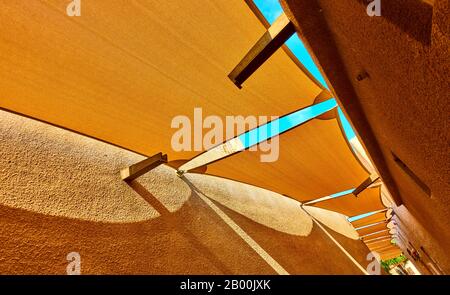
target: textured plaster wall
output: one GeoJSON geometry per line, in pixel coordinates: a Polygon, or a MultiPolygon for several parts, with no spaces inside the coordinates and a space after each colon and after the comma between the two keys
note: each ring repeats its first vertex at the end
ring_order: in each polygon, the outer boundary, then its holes
{"type": "MultiPolygon", "coordinates": [[[[81,254],[81,273],[108,274],[199,274],[241,273],[246,274],[268,274],[276,272],[260,255],[261,251],[252,247],[202,199],[206,197],[226,215],[287,272],[295,274],[361,274],[358,269],[325,235],[300,208],[298,202],[264,190],[225,180],[197,175],[187,175],[185,179],[178,178],[173,169],[163,165],[128,185],[119,178],[120,169],[143,159],[140,155],[38,122],[5,112],[0,113],[0,274],[65,274],[67,264],[66,255],[73,250],[81,254]]],[[[368,249],[360,242],[349,239],[337,233],[332,233],[363,266],[367,265],[365,259],[368,249]]]]}
{"type": "MultiPolygon", "coordinates": [[[[393,219],[398,225],[405,243],[404,247],[413,248],[419,253],[420,259],[417,260],[410,258],[423,274],[433,274],[432,269],[434,267],[441,273],[448,273],[449,271],[446,265],[445,258],[447,258],[440,253],[447,252],[441,248],[442,246],[408,210],[404,205],[395,208],[395,215],[393,219]],[[420,248],[422,247],[425,249],[426,253],[420,248]]],[[[405,255],[408,255],[407,251],[404,251],[405,255]]]]}
{"type": "MultiPolygon", "coordinates": [[[[281,0],[285,12],[292,21],[305,44],[314,54],[324,73],[369,152],[372,159],[398,205],[403,204],[423,229],[423,241],[434,241],[433,255],[446,272],[450,273],[450,230],[450,206],[449,115],[448,111],[450,82],[449,75],[450,21],[449,0],[435,0],[433,7],[422,1],[410,0],[382,1],[381,17],[369,17],[366,12],[368,1],[356,0],[281,0]],[[426,185],[430,192],[422,189],[416,178],[426,185]],[[356,78],[363,73],[367,73],[367,77],[361,81],[356,78]],[[416,176],[406,172],[404,165],[416,176]],[[405,164],[400,165],[394,154],[405,164]]],[[[407,224],[410,219],[412,228],[417,228],[411,218],[404,218],[407,224]]]]}

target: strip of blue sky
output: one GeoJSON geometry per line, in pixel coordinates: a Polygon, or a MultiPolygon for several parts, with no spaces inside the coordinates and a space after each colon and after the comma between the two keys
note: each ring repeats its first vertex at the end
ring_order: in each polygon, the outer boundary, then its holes
{"type": "MultiPolygon", "coordinates": [[[[303,43],[295,33],[286,43],[289,48],[311,74],[323,85],[327,87],[325,80],[320,71],[314,62],[303,43]]],[[[254,0],[254,2],[258,8],[262,13],[267,20],[271,24],[280,16],[283,11],[281,6],[277,0],[254,0]]]]}
{"type": "Polygon", "coordinates": [[[344,191],[333,194],[328,197],[332,198],[335,198],[350,194],[351,193],[354,191],[354,188],[344,191]]]}
{"type": "Polygon", "coordinates": [[[350,140],[357,136],[356,135],[349,122],[341,109],[342,108],[338,108],[338,114],[340,118],[341,122],[343,126],[344,131],[347,138],[349,140],[350,140]]]}
{"type": "MultiPolygon", "coordinates": [[[[313,60],[303,43],[298,37],[296,33],[286,43],[289,48],[297,58],[314,77],[323,85],[327,87],[325,80],[313,60]]],[[[277,0],[254,0],[254,2],[263,15],[267,19],[269,23],[273,23],[280,15],[283,11],[281,6],[277,0]]],[[[343,113],[339,107],[338,111],[343,127],[346,137],[350,140],[356,136],[350,124],[343,113]]]]}
{"type": "Polygon", "coordinates": [[[367,217],[375,214],[380,212],[380,210],[376,210],[378,211],[374,211],[370,212],[355,216],[348,218],[349,222],[351,222],[367,217]]]}
{"type": "Polygon", "coordinates": [[[338,106],[333,98],[321,103],[308,107],[284,116],[267,123],[240,135],[239,137],[245,148],[247,148],[267,140],[299,125],[311,119],[329,111],[338,106]]]}
{"type": "MultiPolygon", "coordinates": [[[[295,127],[338,106],[334,97],[333,99],[311,106],[280,118],[238,136],[245,148],[248,148],[295,127]]],[[[304,45],[295,33],[286,43],[289,48],[297,58],[314,77],[323,85],[328,88],[324,79],[318,68],[304,45]]],[[[265,17],[269,23],[273,23],[283,11],[277,0],[254,0],[255,4],[265,17]]],[[[346,137],[349,139],[355,138],[355,134],[350,124],[340,108],[338,107],[338,114],[341,120],[346,137]]],[[[330,197],[335,198],[350,194],[354,190],[353,188],[348,190],[331,195],[330,197]]]]}

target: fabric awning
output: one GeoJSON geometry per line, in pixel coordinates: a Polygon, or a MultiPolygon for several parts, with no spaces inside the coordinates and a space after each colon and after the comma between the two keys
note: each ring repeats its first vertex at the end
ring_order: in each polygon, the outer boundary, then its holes
{"type": "Polygon", "coordinates": [[[381,212],[359,219],[350,223],[356,228],[372,224],[379,222],[385,221],[387,219],[386,216],[386,212],[381,212]]]}
{"type": "Polygon", "coordinates": [[[386,227],[386,223],[382,223],[377,225],[376,225],[358,230],[357,231],[360,236],[369,235],[367,234],[372,234],[376,233],[380,231],[384,231],[387,233],[389,229],[386,227]]]}
{"type": "MultiPolygon", "coordinates": [[[[260,157],[263,152],[244,151],[208,165],[206,173],[237,180],[271,190],[288,196],[301,201],[309,200],[325,196],[357,187],[367,178],[368,174],[353,154],[345,138],[338,119],[323,120],[319,119],[313,119],[279,136],[279,157],[277,161],[269,163],[261,162],[260,157]]],[[[341,213],[347,213],[329,209],[341,213]]]]}
{"type": "Polygon", "coordinates": [[[386,231],[384,231],[382,232],[368,236],[362,239],[366,242],[369,243],[373,241],[379,240],[391,237],[391,235],[386,231]]]}
{"type": "Polygon", "coordinates": [[[350,194],[344,196],[331,199],[321,202],[314,204],[314,206],[338,212],[346,215],[351,217],[383,209],[385,208],[381,200],[380,193],[380,186],[367,188],[363,191],[357,196],[350,194]]]}
{"type": "Polygon", "coordinates": [[[369,248],[369,249],[373,250],[376,249],[380,249],[392,246],[394,244],[392,244],[390,239],[386,240],[382,240],[374,242],[366,243],[369,248]]]}
{"type": "Polygon", "coordinates": [[[403,253],[402,252],[398,247],[397,249],[393,249],[388,251],[382,252],[380,254],[381,260],[383,260],[383,261],[398,257],[399,256],[403,253]]]}
{"type": "Polygon", "coordinates": [[[102,0],[83,3],[82,17],[68,17],[65,10],[70,1],[56,0],[52,1],[5,1],[0,12],[0,67],[2,74],[0,81],[0,107],[70,129],[149,156],[160,152],[167,153],[170,160],[192,158],[198,151],[174,152],[171,147],[171,137],[175,130],[170,127],[173,117],[183,115],[193,119],[193,108],[202,107],[203,116],[214,115],[222,117],[229,115],[282,115],[311,104],[321,91],[283,50],[278,50],[246,83],[240,91],[226,76],[264,32],[265,28],[244,1],[234,0],[217,2],[169,1],[110,1],[102,0]]]}
{"type": "MultiPolygon", "coordinates": [[[[243,0],[200,3],[189,1],[93,1],[83,5],[83,16],[73,18],[66,15],[67,0],[29,2],[11,1],[4,3],[0,12],[0,68],[3,74],[0,80],[0,107],[81,133],[149,156],[161,152],[168,154],[169,161],[192,158],[201,151],[174,151],[171,145],[172,136],[176,130],[170,125],[176,116],[186,116],[194,126],[194,108],[201,107],[202,117],[217,115],[225,121],[225,116],[281,116],[313,104],[323,89],[310,79],[285,51],[279,50],[248,79],[240,90],[226,76],[265,31],[265,27],[243,0]]],[[[325,120],[315,119],[280,136],[280,159],[272,163],[261,163],[259,152],[243,152],[208,166],[207,173],[237,180],[272,190],[300,200],[309,200],[357,187],[368,175],[353,154],[336,119],[325,120]]]]}

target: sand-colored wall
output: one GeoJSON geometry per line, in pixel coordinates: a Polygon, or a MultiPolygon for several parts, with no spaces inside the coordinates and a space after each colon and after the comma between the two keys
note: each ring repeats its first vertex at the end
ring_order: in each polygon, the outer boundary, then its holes
{"type": "Polygon", "coordinates": [[[410,213],[404,205],[395,208],[395,215],[392,220],[398,225],[402,241],[399,241],[405,245],[401,245],[404,250],[405,255],[410,258],[419,270],[424,274],[444,274],[448,272],[446,265],[448,249],[443,249],[441,243],[433,237],[425,227],[410,213]],[[405,248],[414,249],[418,252],[419,256],[417,260],[410,256],[405,248]]]}
{"type": "MultiPolygon", "coordinates": [[[[450,41],[449,0],[436,0],[432,6],[421,0],[381,1],[381,16],[370,17],[366,14],[368,1],[356,0],[281,0],[284,10],[295,26],[306,46],[314,53],[314,57],[329,81],[338,99],[366,147],[378,171],[398,205],[404,205],[408,211],[423,228],[424,241],[434,241],[435,245],[429,249],[446,273],[450,273],[450,257],[447,252],[450,247],[450,183],[448,94],[449,76],[449,61],[448,56],[450,41]]],[[[415,222],[410,221],[410,228],[416,228],[415,222]]]]}
{"type": "MultiPolygon", "coordinates": [[[[288,272],[294,274],[361,274],[360,270],[338,249],[301,209],[298,202],[264,190],[229,182],[192,175],[181,180],[170,167],[162,166],[130,184],[120,181],[119,170],[144,158],[138,155],[61,129],[5,112],[0,113],[0,274],[65,274],[67,264],[66,255],[73,251],[81,253],[81,273],[90,274],[267,274],[288,272]]],[[[332,233],[357,260],[366,266],[365,258],[368,250],[361,242],[348,239],[338,233],[332,233]]]]}

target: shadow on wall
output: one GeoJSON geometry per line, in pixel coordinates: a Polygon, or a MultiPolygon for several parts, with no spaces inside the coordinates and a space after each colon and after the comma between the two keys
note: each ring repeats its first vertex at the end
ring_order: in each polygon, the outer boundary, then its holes
{"type": "Polygon", "coordinates": [[[160,218],[135,223],[117,224],[87,221],[45,215],[20,209],[15,209],[4,206],[0,206],[0,236],[2,241],[0,270],[2,274],[15,273],[65,273],[67,264],[66,255],[73,251],[81,253],[82,273],[115,273],[119,274],[148,273],[210,273],[215,274],[228,273],[272,273],[271,269],[232,232],[228,227],[196,198],[191,198],[177,213],[171,213],[149,193],[142,191],[146,198],[160,210],[160,218]],[[235,263],[235,259],[251,261],[252,267],[235,263]],[[235,250],[241,248],[241,253],[235,250]]]}
{"type": "MultiPolygon", "coordinates": [[[[169,167],[163,166],[128,184],[121,181],[118,170],[143,158],[130,152],[44,124],[0,111],[0,242],[0,274],[64,274],[68,263],[66,255],[73,251],[81,253],[81,273],[106,274],[271,274],[276,271],[245,241],[182,179],[169,167]]],[[[312,228],[311,221],[295,201],[271,192],[234,182],[201,175],[187,175],[186,178],[218,207],[289,273],[296,274],[347,273],[359,274],[359,270],[346,258],[318,228],[312,228]]],[[[364,250],[360,241],[351,241],[350,249],[364,250]]]]}
{"type": "Polygon", "coordinates": [[[201,253],[209,261],[219,269],[221,273],[232,273],[232,271],[219,259],[215,253],[211,252],[209,248],[202,244],[192,231],[186,225],[186,220],[182,219],[180,215],[176,214],[172,214],[159,200],[148,191],[145,187],[135,180],[132,180],[129,184],[132,189],[138,194],[156,210],[157,210],[166,225],[168,224],[172,228],[176,228],[177,232],[181,234],[186,241],[195,249],[201,253]]]}
{"type": "MultiPolygon", "coordinates": [[[[116,224],[78,220],[70,218],[51,216],[0,205],[0,239],[2,240],[0,272],[4,274],[25,273],[50,273],[61,274],[65,273],[67,264],[65,257],[70,251],[80,252],[82,264],[82,273],[100,273],[133,274],[139,273],[170,274],[271,274],[276,272],[201,200],[194,193],[181,209],[172,213],[139,183],[135,182],[131,185],[141,196],[159,211],[159,218],[141,222],[122,224],[116,224]]],[[[260,225],[247,218],[216,203],[245,231],[290,273],[310,274],[331,273],[358,273],[352,264],[331,243],[316,227],[308,237],[289,235],[260,225]]]]}
{"type": "MultiPolygon", "coordinates": [[[[170,212],[176,212],[187,202],[192,192],[188,184],[177,176],[174,169],[167,166],[161,166],[140,178],[138,182],[130,183],[131,188],[119,178],[120,169],[143,159],[143,157],[113,146],[35,121],[5,112],[0,112],[0,150],[2,154],[0,161],[0,204],[45,214],[99,222],[120,223],[138,222],[158,218],[163,210],[152,202],[146,202],[137,196],[134,190],[142,195],[144,188],[170,212]]],[[[189,175],[188,178],[211,197],[228,207],[264,225],[286,233],[307,236],[311,230],[312,222],[308,216],[299,209],[300,203],[275,193],[238,182],[205,175],[189,175]]]]}

